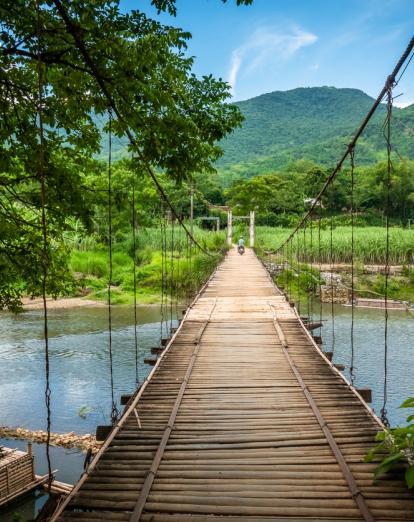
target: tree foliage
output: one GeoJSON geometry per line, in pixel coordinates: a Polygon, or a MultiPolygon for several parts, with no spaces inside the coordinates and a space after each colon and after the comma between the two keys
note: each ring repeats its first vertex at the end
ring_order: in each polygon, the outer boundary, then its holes
{"type": "MultiPolygon", "coordinates": [[[[17,306],[21,291],[39,292],[39,265],[47,260],[50,284],[56,285],[48,291],[55,295],[65,289],[65,256],[61,246],[61,238],[71,216],[81,219],[87,227],[91,224],[91,191],[85,190],[86,174],[97,174],[103,170],[90,158],[101,149],[101,132],[97,118],[112,115],[111,125],[115,140],[127,137],[132,142],[129,148],[134,157],[134,175],[140,176],[151,167],[178,182],[191,177],[194,172],[209,172],[222,151],[217,144],[243,120],[237,107],[224,103],[229,95],[229,85],[210,76],[197,78],[192,72],[193,59],[184,56],[189,34],[183,30],[161,24],[137,10],[126,13],[120,11],[118,0],[99,0],[92,2],[49,0],[43,2],[6,0],[0,5],[0,174],[1,184],[0,197],[1,265],[0,306],[17,306]],[[40,237],[40,170],[45,179],[48,252],[44,251],[40,237]],[[40,113],[45,133],[40,137],[40,113]]],[[[153,1],[159,10],[175,11],[175,1],[153,1]]]]}

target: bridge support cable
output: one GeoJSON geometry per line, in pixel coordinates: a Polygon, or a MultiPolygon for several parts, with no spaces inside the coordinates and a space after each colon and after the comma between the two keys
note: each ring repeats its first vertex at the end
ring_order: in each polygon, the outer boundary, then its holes
{"type": "Polygon", "coordinates": [[[289,290],[289,300],[291,304],[293,300],[292,289],[292,285],[293,279],[295,272],[295,267],[293,261],[293,239],[291,239],[289,243],[290,247],[290,252],[289,261],[290,269],[289,290]]]}
{"type": "Polygon", "coordinates": [[[308,249],[306,237],[308,223],[309,222],[305,221],[303,229],[303,233],[304,267],[304,272],[303,283],[304,289],[306,293],[306,310],[308,322],[310,319],[310,307],[309,276],[308,253],[308,249]]]}
{"type": "Polygon", "coordinates": [[[132,181],[132,227],[133,249],[133,287],[134,297],[133,301],[134,311],[134,341],[135,363],[135,385],[137,389],[140,385],[139,366],[139,346],[138,342],[137,319],[137,272],[136,268],[138,263],[137,256],[137,244],[136,237],[137,225],[136,212],[135,189],[135,175],[132,181]]]}
{"type": "Polygon", "coordinates": [[[330,253],[330,289],[331,319],[331,345],[332,359],[334,358],[335,350],[335,315],[334,282],[334,266],[333,243],[333,216],[331,213],[329,226],[330,232],[330,247],[329,245],[330,253]]]}
{"type": "Polygon", "coordinates": [[[313,315],[314,295],[314,275],[313,271],[314,257],[313,246],[314,248],[313,239],[313,225],[314,225],[312,217],[310,219],[310,276],[310,290],[309,294],[310,300],[310,307],[309,322],[313,321],[313,315]]]}
{"type": "Polygon", "coordinates": [[[40,11],[39,0],[36,0],[37,64],[37,116],[38,144],[38,160],[37,171],[40,190],[40,214],[42,243],[40,255],[41,259],[41,280],[43,311],[43,327],[44,347],[45,369],[45,388],[44,392],[46,411],[46,429],[47,433],[46,444],[46,457],[48,473],[48,491],[50,492],[53,480],[53,476],[50,452],[51,424],[51,402],[50,369],[49,337],[48,328],[47,287],[50,260],[50,247],[48,237],[48,227],[46,211],[46,187],[45,164],[45,142],[43,116],[43,109],[45,88],[44,83],[44,74],[42,58],[42,25],[40,17],[40,11]]]}
{"type": "Polygon", "coordinates": [[[274,306],[270,305],[273,312],[273,324],[281,344],[282,351],[288,362],[291,369],[309,404],[326,439],[348,485],[351,495],[358,507],[365,522],[376,522],[368,506],[362,493],[359,488],[351,470],[332,433],[316,402],[298,369],[288,351],[289,347],[283,331],[277,318],[274,306]]]}
{"type": "Polygon", "coordinates": [[[170,269],[170,293],[169,300],[170,298],[169,307],[169,335],[172,329],[173,319],[173,311],[174,293],[175,289],[174,278],[174,247],[175,249],[174,240],[175,240],[174,233],[174,220],[171,215],[171,230],[170,259],[171,264],[170,269]]]}
{"type": "Polygon", "coordinates": [[[283,266],[285,273],[285,287],[284,292],[286,297],[289,298],[288,285],[289,287],[289,269],[290,269],[288,261],[288,244],[287,242],[284,248],[283,259],[283,266]]]}
{"type": "Polygon", "coordinates": [[[181,229],[182,228],[178,227],[177,232],[177,274],[176,279],[175,304],[175,315],[178,320],[179,315],[178,304],[179,296],[181,296],[181,283],[182,279],[181,270],[181,250],[182,246],[181,239],[181,229]]]}
{"type": "Polygon", "coordinates": [[[167,320],[166,313],[166,309],[167,305],[166,301],[168,293],[167,292],[167,269],[166,265],[167,259],[167,245],[166,228],[164,208],[163,200],[160,198],[160,231],[161,253],[161,290],[160,311],[161,315],[160,328],[160,343],[164,336],[164,328],[166,329],[167,320]]]}
{"type": "Polygon", "coordinates": [[[351,181],[351,185],[350,189],[351,193],[350,197],[351,223],[351,318],[350,337],[351,351],[350,376],[351,384],[354,385],[355,373],[354,332],[355,306],[355,282],[354,265],[355,249],[354,224],[354,182],[355,158],[355,150],[353,147],[350,153],[351,181]]]}
{"type": "Polygon", "coordinates": [[[108,238],[109,270],[107,291],[108,307],[108,348],[110,372],[111,402],[111,421],[112,425],[115,425],[119,417],[119,413],[115,399],[114,387],[113,364],[112,335],[112,311],[111,294],[113,270],[112,247],[113,240],[112,219],[112,111],[109,107],[108,152],[108,238]]]}
{"type": "MultiPolygon", "coordinates": [[[[319,265],[318,284],[319,306],[319,321],[322,327],[323,314],[322,297],[321,285],[322,277],[322,259],[321,236],[321,213],[322,209],[320,207],[318,214],[318,253],[319,265]]],[[[322,332],[322,329],[319,330],[322,332]]]]}
{"type": "Polygon", "coordinates": [[[298,271],[297,269],[297,283],[298,305],[298,309],[300,315],[302,310],[301,301],[300,283],[301,277],[301,263],[300,242],[300,238],[298,233],[296,236],[297,249],[296,254],[298,271]]]}
{"type": "Polygon", "coordinates": [[[391,139],[391,126],[393,102],[392,95],[393,84],[389,83],[387,94],[387,112],[385,136],[386,140],[387,160],[387,168],[385,188],[386,188],[385,205],[385,275],[384,302],[384,373],[383,396],[383,402],[380,414],[381,419],[385,426],[389,427],[389,422],[387,414],[388,386],[388,323],[389,319],[388,302],[389,279],[390,267],[389,244],[389,223],[391,207],[390,201],[391,181],[393,167],[391,155],[392,150],[391,139]]]}

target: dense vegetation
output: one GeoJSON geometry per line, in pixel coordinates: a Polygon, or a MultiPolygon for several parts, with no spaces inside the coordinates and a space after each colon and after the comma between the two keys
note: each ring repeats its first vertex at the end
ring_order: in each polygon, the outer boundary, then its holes
{"type": "MultiPolygon", "coordinates": [[[[189,194],[193,191],[195,217],[217,214],[225,226],[226,214],[209,206],[229,204],[237,215],[256,209],[258,225],[292,227],[322,185],[337,158],[338,152],[373,101],[357,89],[311,88],[264,95],[238,104],[225,103],[230,86],[209,76],[198,79],[191,72],[193,60],[184,53],[189,34],[149,19],[141,11],[121,12],[117,1],[101,1],[91,4],[50,2],[22,10],[13,1],[3,3],[0,11],[3,26],[0,89],[3,116],[0,123],[0,254],[0,307],[17,308],[21,294],[38,295],[46,279],[46,292],[52,296],[75,293],[80,285],[89,286],[98,297],[108,273],[103,267],[109,241],[108,218],[108,170],[107,157],[110,125],[113,139],[113,163],[111,171],[111,202],[115,258],[114,286],[130,293],[130,269],[135,257],[145,288],[153,270],[153,295],[158,295],[155,280],[159,275],[159,244],[150,243],[162,218],[166,217],[170,225],[189,216],[189,194]],[[132,191],[137,195],[135,205],[141,250],[131,251],[132,191]],[[164,189],[176,210],[176,217],[161,202],[153,177],[164,189]],[[242,121],[242,111],[247,119],[242,129],[236,130],[242,121]],[[222,144],[227,153],[219,162],[222,144]],[[219,176],[213,176],[214,165],[219,167],[219,176]]],[[[381,106],[357,151],[355,198],[358,225],[381,225],[384,213],[386,168],[382,162],[361,166],[364,162],[380,158],[383,145],[381,126],[384,110],[381,106]]],[[[404,225],[414,217],[414,168],[411,160],[394,157],[390,216],[394,225],[404,225]]],[[[345,168],[324,200],[320,210],[323,226],[334,215],[335,227],[350,224],[350,170],[345,168]]],[[[394,130],[399,154],[411,155],[406,145],[414,109],[395,110],[394,130]]],[[[392,253],[395,262],[408,262],[412,255],[409,234],[401,233],[401,246],[392,253]]],[[[361,261],[382,259],[379,238],[364,242],[361,261]]],[[[204,233],[209,249],[219,252],[225,236],[204,233]]],[[[344,234],[337,254],[347,260],[350,235],[344,234]]],[[[153,1],[159,9],[175,13],[175,1],[153,1]]]]}
{"type": "MultiPolygon", "coordinates": [[[[162,293],[166,294],[165,299],[183,299],[192,297],[206,280],[226,251],[224,231],[220,233],[200,230],[196,226],[193,233],[201,246],[210,252],[210,256],[204,254],[195,247],[191,247],[186,236],[180,227],[169,225],[164,231],[159,228],[140,228],[137,233],[135,254],[131,229],[118,232],[112,255],[113,271],[112,275],[111,300],[112,304],[131,304],[134,299],[134,258],[136,263],[136,297],[138,303],[156,303],[160,301],[162,293]]],[[[75,242],[73,236],[67,239],[71,250],[69,266],[74,276],[74,292],[80,292],[93,299],[107,300],[107,288],[109,276],[108,247],[98,233],[88,236],[82,236],[75,242]]]]}
{"type": "MultiPolygon", "coordinates": [[[[92,231],[95,217],[94,192],[98,189],[90,181],[107,175],[106,170],[92,157],[100,153],[102,129],[107,136],[110,126],[114,140],[128,138],[131,176],[125,182],[126,187],[148,175],[156,180],[157,172],[177,183],[190,179],[195,172],[209,172],[221,153],[218,142],[243,121],[238,107],[224,103],[229,96],[229,85],[210,76],[198,78],[192,73],[193,59],[185,54],[189,33],[170,26],[164,26],[136,9],[126,13],[120,10],[118,0],[99,0],[92,2],[62,2],[58,0],[28,3],[5,0],[0,5],[0,104],[2,116],[0,123],[0,307],[17,308],[22,293],[39,294],[45,287],[48,294],[57,295],[67,292],[71,283],[67,262],[69,253],[62,237],[71,230],[74,220],[81,221],[86,231],[92,231]],[[99,126],[99,117],[107,121],[99,126]]],[[[151,0],[158,9],[175,13],[175,0],[151,0]]],[[[237,0],[237,4],[249,4],[251,0],[237,0]]]]}
{"type": "MultiPolygon", "coordinates": [[[[292,245],[292,255],[301,262],[310,262],[330,264],[350,263],[352,259],[351,240],[352,230],[350,226],[334,226],[332,233],[333,244],[331,260],[330,235],[330,224],[326,221],[321,221],[320,241],[317,221],[313,221],[312,228],[307,227],[305,233],[303,229],[295,238],[292,245]]],[[[385,264],[386,233],[384,227],[355,227],[354,232],[354,248],[355,254],[354,259],[357,264],[385,264]]],[[[408,265],[414,263],[414,229],[403,229],[399,227],[391,227],[389,239],[389,260],[392,265],[408,265]]],[[[292,230],[280,227],[257,227],[257,246],[260,251],[269,251],[280,246],[292,230]]]]}
{"type": "MultiPolygon", "coordinates": [[[[333,87],[314,87],[312,88],[300,88],[284,92],[277,91],[236,103],[245,117],[245,121],[242,128],[236,130],[223,141],[224,155],[217,163],[221,179],[227,186],[235,180],[286,168],[293,161],[304,159],[313,161],[326,167],[334,165],[362,119],[366,115],[374,100],[358,89],[337,89],[333,87]]],[[[384,158],[385,141],[382,131],[382,124],[385,117],[385,106],[380,106],[367,128],[356,150],[357,161],[361,164],[373,163],[384,158]]],[[[412,140],[414,131],[414,104],[404,109],[394,108],[393,129],[394,142],[400,155],[413,158],[412,140]]]]}

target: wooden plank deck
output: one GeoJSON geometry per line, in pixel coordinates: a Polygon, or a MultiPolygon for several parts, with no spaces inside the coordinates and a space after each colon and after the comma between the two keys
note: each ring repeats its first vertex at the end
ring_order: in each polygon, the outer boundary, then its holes
{"type": "Polygon", "coordinates": [[[414,498],[401,481],[391,477],[373,484],[373,464],[364,464],[363,459],[381,425],[356,393],[321,353],[293,310],[272,283],[265,270],[251,250],[241,257],[233,250],[228,255],[186,316],[166,351],[84,477],[52,519],[63,521],[139,520],[155,522],[229,520],[235,521],[284,520],[295,521],[414,520],[414,498]]]}

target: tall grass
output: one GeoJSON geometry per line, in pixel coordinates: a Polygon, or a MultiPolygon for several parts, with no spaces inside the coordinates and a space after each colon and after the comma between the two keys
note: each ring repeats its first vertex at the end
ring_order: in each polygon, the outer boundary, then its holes
{"type": "MultiPolygon", "coordinates": [[[[355,227],[354,232],[354,247],[356,260],[365,264],[384,264],[386,257],[386,232],[384,227],[355,227]]],[[[311,235],[310,228],[307,228],[305,239],[302,229],[294,239],[292,245],[293,255],[303,262],[318,261],[325,263],[331,263],[330,244],[330,230],[325,228],[321,232],[321,242],[319,251],[318,230],[315,226],[312,230],[312,248],[311,244],[311,235]],[[304,247],[306,242],[306,253],[304,247]]],[[[389,232],[389,260],[391,264],[407,265],[414,263],[414,230],[392,227],[389,232]]],[[[352,229],[347,225],[333,228],[332,240],[333,238],[332,259],[333,263],[350,263],[352,259],[351,237],[352,229]]],[[[290,234],[291,229],[267,227],[256,227],[258,251],[262,252],[275,249],[280,246],[290,234]]]]}
{"type": "MultiPolygon", "coordinates": [[[[194,245],[190,246],[184,231],[168,227],[164,239],[160,229],[140,229],[137,236],[135,257],[136,261],[137,293],[146,302],[155,302],[159,300],[164,286],[170,296],[187,297],[193,295],[212,272],[226,250],[225,241],[225,232],[210,232],[195,227],[194,233],[197,240],[203,248],[210,252],[210,256],[204,253],[194,245]],[[162,255],[162,246],[163,238],[166,243],[166,254],[162,255]]],[[[106,288],[109,276],[109,256],[107,247],[102,244],[92,250],[72,250],[70,260],[70,267],[80,281],[80,286],[89,287],[93,290],[92,297],[106,299],[106,288]]],[[[132,234],[126,234],[113,244],[113,265],[112,284],[114,288],[114,302],[132,302],[134,287],[134,251],[132,234]]]]}

